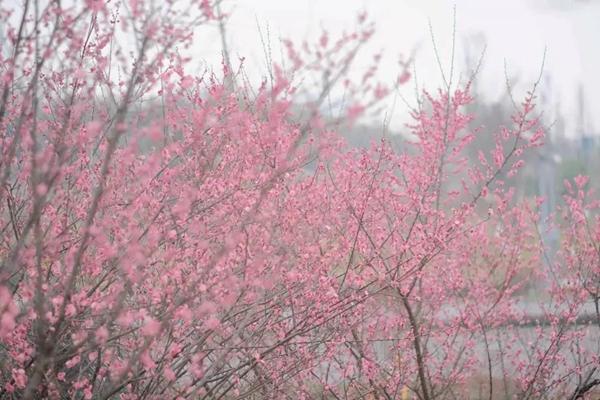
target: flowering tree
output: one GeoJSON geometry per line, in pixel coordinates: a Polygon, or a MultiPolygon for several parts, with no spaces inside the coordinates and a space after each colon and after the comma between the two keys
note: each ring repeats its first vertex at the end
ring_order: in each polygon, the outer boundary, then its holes
{"type": "MultiPolygon", "coordinates": [[[[470,102],[469,85],[426,94],[422,108],[413,111],[412,138],[400,152],[384,140],[363,151],[348,147],[337,131],[372,109],[390,90],[374,80],[378,57],[359,80],[348,75],[355,57],[374,29],[361,14],[355,31],[333,39],[325,31],[315,44],[284,42],[290,66],[271,66],[269,79],[257,88],[246,82],[242,66],[225,59],[220,72],[188,75],[193,30],[204,24],[224,24],[218,3],[207,1],[89,1],[67,5],[60,1],[24,0],[20,6],[2,5],[0,16],[9,45],[2,55],[0,90],[0,346],[2,398],[160,399],[165,398],[417,398],[506,397],[533,398],[590,396],[599,381],[598,334],[598,204],[585,195],[583,177],[566,198],[563,251],[546,263],[535,210],[542,200],[517,202],[511,189],[498,180],[501,173],[516,174],[523,154],[540,144],[543,136],[534,109],[534,89],[515,113],[512,123],[496,134],[496,149],[468,164],[465,151],[475,136],[463,111],[470,102]],[[525,282],[533,275],[548,288],[537,324],[519,306],[525,282]],[[321,106],[335,88],[343,89],[347,99],[337,119],[323,114],[321,106]],[[581,327],[587,304],[595,304],[593,324],[581,327]],[[299,82],[317,78],[318,92],[306,92],[299,82]],[[521,326],[531,326],[525,338],[521,326]]],[[[402,70],[395,84],[404,84],[410,75],[402,70]]]]}

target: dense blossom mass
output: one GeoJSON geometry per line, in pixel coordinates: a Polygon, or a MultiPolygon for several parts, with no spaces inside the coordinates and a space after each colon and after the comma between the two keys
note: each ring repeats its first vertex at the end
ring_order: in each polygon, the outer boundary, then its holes
{"type": "Polygon", "coordinates": [[[249,83],[242,60],[232,60],[225,50],[221,68],[192,75],[194,31],[206,25],[225,29],[225,12],[213,1],[26,0],[0,3],[0,25],[5,39],[0,59],[0,399],[441,399],[474,398],[562,399],[595,398],[600,380],[600,203],[588,190],[584,176],[566,183],[564,202],[551,221],[539,221],[540,198],[518,199],[503,177],[518,174],[525,154],[542,143],[543,132],[535,105],[535,86],[517,108],[511,121],[496,133],[474,129],[464,108],[472,102],[469,82],[459,87],[450,81],[437,93],[424,93],[402,145],[384,138],[367,149],[351,148],[340,134],[362,115],[376,111],[388,94],[411,79],[405,62],[390,87],[377,81],[378,55],[363,75],[351,73],[354,60],[374,32],[366,15],[359,15],[354,31],[336,36],[325,32],[313,43],[282,42],[285,62],[268,66],[262,84],[249,83]],[[472,161],[466,154],[476,135],[495,135],[495,147],[472,161]],[[559,250],[550,251],[542,240],[544,228],[559,230],[562,238],[559,250]],[[333,115],[322,112],[333,91],[344,92],[343,107],[333,115]],[[541,294],[533,300],[527,295],[532,287],[541,294]]]}

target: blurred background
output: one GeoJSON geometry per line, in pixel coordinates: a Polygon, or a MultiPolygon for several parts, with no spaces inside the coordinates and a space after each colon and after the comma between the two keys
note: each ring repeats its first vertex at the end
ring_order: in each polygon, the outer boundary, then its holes
{"type": "MultiPolygon", "coordinates": [[[[376,33],[367,50],[361,55],[366,59],[376,52],[383,52],[379,74],[393,76],[398,72],[398,55],[404,55],[407,59],[413,52],[419,86],[433,90],[442,83],[432,44],[432,32],[444,69],[449,68],[453,42],[452,38],[455,24],[455,70],[464,77],[468,76],[486,47],[486,52],[478,79],[478,96],[487,101],[495,101],[506,94],[505,69],[512,82],[516,97],[528,90],[538,77],[545,47],[547,51],[542,82],[544,91],[544,108],[546,114],[559,111],[564,120],[566,136],[576,136],[580,117],[588,130],[600,125],[600,114],[591,111],[600,107],[600,99],[594,95],[600,88],[600,44],[600,0],[506,0],[502,1],[440,0],[305,0],[301,1],[281,0],[228,0],[223,3],[223,10],[230,15],[227,25],[228,42],[233,58],[238,55],[247,58],[246,67],[259,75],[266,65],[264,43],[268,46],[274,60],[279,60],[281,52],[280,38],[291,38],[296,42],[314,39],[325,29],[334,34],[352,29],[357,12],[366,11],[376,27],[376,33]],[[452,18],[455,7],[457,19],[452,18]]],[[[198,52],[211,64],[218,60],[221,48],[217,29],[213,38],[205,37],[198,41],[198,52]]]]}
{"type": "MultiPolygon", "coordinates": [[[[545,146],[529,157],[526,169],[513,181],[520,196],[540,195],[546,198],[547,211],[560,202],[564,180],[580,174],[590,175],[592,186],[599,187],[600,156],[600,0],[505,0],[501,1],[443,0],[303,0],[229,0],[223,3],[223,11],[228,14],[226,37],[232,60],[245,56],[245,68],[251,78],[260,79],[265,73],[269,58],[278,63],[285,53],[281,40],[289,37],[296,43],[316,40],[324,28],[333,36],[353,28],[357,13],[365,10],[375,25],[375,35],[356,62],[356,69],[366,68],[375,53],[382,53],[378,76],[381,81],[391,83],[399,75],[398,57],[414,60],[413,76],[410,82],[389,98],[385,114],[390,121],[390,130],[400,143],[410,118],[410,108],[416,106],[417,93],[422,89],[433,90],[443,86],[441,68],[448,77],[454,48],[454,83],[465,82],[483,59],[472,90],[476,100],[470,110],[477,116],[472,127],[483,129],[476,146],[483,148],[493,146],[493,134],[501,124],[510,124],[510,116],[514,109],[507,87],[509,81],[513,97],[518,103],[540,77],[537,93],[538,111],[543,111],[542,120],[547,129],[545,146]]],[[[373,139],[382,136],[382,114],[343,133],[354,146],[368,146],[373,139]]],[[[218,29],[199,34],[197,51],[205,65],[220,65],[221,43],[218,29]]]]}

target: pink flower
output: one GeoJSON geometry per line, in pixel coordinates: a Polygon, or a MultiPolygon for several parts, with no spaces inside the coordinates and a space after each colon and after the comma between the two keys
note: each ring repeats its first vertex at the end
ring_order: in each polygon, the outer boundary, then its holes
{"type": "Polygon", "coordinates": [[[97,329],[95,336],[97,344],[105,344],[108,339],[109,333],[106,327],[102,326],[97,329]]]}
{"type": "Polygon", "coordinates": [[[155,336],[160,332],[161,328],[161,323],[158,321],[150,317],[148,317],[142,329],[142,334],[145,336],[155,336]]]}
{"type": "Polygon", "coordinates": [[[13,369],[12,372],[12,377],[15,382],[16,387],[22,389],[26,387],[28,378],[24,369],[13,369]]]}
{"type": "Polygon", "coordinates": [[[220,322],[219,319],[218,319],[213,316],[211,316],[206,320],[205,325],[208,329],[214,330],[218,328],[220,326],[220,322]]]}
{"type": "Polygon", "coordinates": [[[148,352],[143,352],[140,357],[140,361],[143,366],[148,370],[153,370],[156,368],[156,364],[148,352]]]}
{"type": "Polygon", "coordinates": [[[174,372],[171,368],[168,367],[164,369],[163,374],[166,380],[170,382],[172,382],[176,380],[176,376],[174,372]]]}
{"type": "Polygon", "coordinates": [[[80,356],[78,355],[73,357],[65,363],[65,364],[67,368],[71,368],[80,363],[80,356]]]}
{"type": "Polygon", "coordinates": [[[319,42],[320,46],[324,48],[327,47],[328,41],[328,35],[326,31],[323,31],[321,36],[319,40],[319,42]]]}
{"type": "Polygon", "coordinates": [[[193,314],[191,310],[187,304],[185,304],[179,308],[176,313],[176,318],[179,318],[183,320],[183,321],[187,323],[191,322],[192,318],[193,318],[193,314]]]}
{"type": "Polygon", "coordinates": [[[6,312],[0,315],[0,339],[1,339],[5,337],[15,328],[16,324],[14,316],[14,314],[7,312],[6,312]]]}
{"type": "Polygon", "coordinates": [[[118,319],[117,317],[117,322],[120,326],[124,327],[128,327],[132,325],[134,321],[134,318],[131,312],[127,311],[126,311],[119,315],[118,319]]]}
{"type": "Polygon", "coordinates": [[[407,71],[405,71],[399,76],[397,81],[399,85],[405,84],[411,78],[411,74],[407,71]]]}
{"type": "Polygon", "coordinates": [[[105,6],[105,0],[86,0],[86,3],[90,9],[91,10],[94,12],[97,12],[103,10],[105,6]]]}

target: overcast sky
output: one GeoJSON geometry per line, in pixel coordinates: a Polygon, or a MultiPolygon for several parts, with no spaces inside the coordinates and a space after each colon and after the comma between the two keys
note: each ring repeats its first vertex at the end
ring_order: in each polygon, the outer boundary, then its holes
{"type": "MultiPolygon", "coordinates": [[[[575,136],[577,129],[579,88],[582,88],[585,104],[586,130],[600,134],[600,0],[280,0],[224,0],[223,9],[231,14],[228,26],[228,40],[233,56],[244,56],[250,76],[258,79],[266,70],[264,53],[259,32],[260,25],[265,42],[268,29],[274,61],[278,61],[281,51],[280,38],[289,38],[299,43],[306,39],[317,38],[323,27],[333,35],[353,28],[358,12],[366,10],[376,25],[376,34],[359,65],[368,63],[374,53],[383,50],[384,57],[381,62],[379,79],[392,83],[399,72],[397,61],[400,54],[410,55],[412,49],[417,49],[415,62],[419,86],[434,90],[441,85],[441,76],[434,54],[429,26],[431,24],[444,68],[449,69],[452,40],[453,7],[456,6],[456,70],[465,77],[471,74],[464,61],[469,57],[476,60],[485,45],[487,50],[478,81],[480,94],[489,100],[496,100],[506,92],[504,66],[506,61],[508,75],[516,80],[514,91],[517,98],[522,97],[538,77],[545,47],[547,52],[541,90],[547,100],[542,106],[546,115],[552,115],[557,107],[566,119],[567,136],[575,136]]],[[[193,53],[197,59],[216,66],[220,64],[221,46],[217,29],[207,30],[203,28],[198,30],[193,53]]],[[[392,125],[400,126],[407,121],[407,107],[399,101],[393,111],[392,125]]],[[[414,100],[414,81],[401,91],[407,100],[414,100]]],[[[21,0],[8,0],[18,5],[21,0]]]]}
{"type": "MultiPolygon", "coordinates": [[[[229,25],[228,38],[234,54],[246,57],[249,68],[258,66],[254,72],[264,68],[264,55],[258,31],[259,24],[265,36],[268,25],[274,56],[279,53],[279,38],[291,38],[298,42],[318,35],[322,26],[332,33],[352,29],[357,11],[366,10],[376,25],[376,35],[365,55],[369,59],[374,52],[383,49],[386,56],[382,61],[380,77],[385,81],[388,75],[391,82],[398,72],[397,59],[400,53],[408,54],[416,46],[416,63],[419,85],[434,89],[442,81],[434,55],[429,27],[430,20],[444,67],[449,67],[454,4],[456,7],[456,69],[466,77],[470,71],[464,68],[468,51],[475,59],[483,47],[487,45],[483,68],[479,76],[479,88],[487,99],[496,99],[506,91],[504,72],[505,59],[509,76],[517,78],[515,90],[517,97],[529,89],[539,74],[545,46],[547,50],[543,82],[544,90],[551,97],[544,106],[549,114],[558,106],[567,119],[568,134],[575,135],[578,104],[578,86],[582,85],[586,104],[588,129],[600,130],[600,0],[455,0],[227,0],[224,8],[232,13],[229,25]]],[[[218,53],[219,42],[199,39],[202,54],[218,53]]],[[[394,111],[394,121],[401,124],[405,119],[406,107],[398,104],[394,111]]],[[[406,88],[405,95],[414,97],[411,88],[406,88]]]]}

